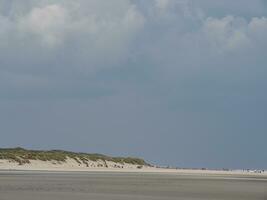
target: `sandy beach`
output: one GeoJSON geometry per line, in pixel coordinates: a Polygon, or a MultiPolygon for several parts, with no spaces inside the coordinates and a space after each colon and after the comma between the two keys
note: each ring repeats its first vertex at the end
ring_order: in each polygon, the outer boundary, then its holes
{"type": "Polygon", "coordinates": [[[151,173],[170,173],[191,174],[214,175],[223,175],[258,176],[267,176],[267,171],[245,170],[230,170],[224,171],[226,170],[192,169],[179,169],[158,167],[148,166],[144,166],[136,165],[125,163],[116,163],[109,161],[91,161],[86,164],[81,163],[81,164],[77,163],[74,159],[68,158],[65,162],[51,161],[30,160],[30,163],[28,163],[21,165],[13,161],[7,160],[0,160],[0,170],[11,171],[41,171],[76,172],[128,172],[151,173]]]}
{"type": "Polygon", "coordinates": [[[263,200],[267,198],[266,187],[267,189],[267,177],[230,175],[207,175],[172,173],[130,173],[126,172],[122,173],[114,172],[58,172],[36,171],[0,171],[0,200],[48,200],[56,200],[60,199],[71,200],[75,199],[78,200],[133,200],[139,199],[146,200],[175,200],[179,199],[186,200],[253,200],[263,200]]]}
{"type": "Polygon", "coordinates": [[[71,158],[67,158],[65,162],[53,161],[29,160],[29,163],[20,164],[11,160],[0,159],[0,200],[33,200],[38,199],[43,200],[48,199],[52,200],[61,199],[72,200],[70,199],[84,200],[88,199],[97,200],[108,200],[113,199],[120,200],[133,200],[137,199],[148,200],[174,200],[178,199],[189,200],[213,200],[211,199],[232,200],[240,199],[245,200],[259,200],[266,199],[267,195],[266,191],[267,185],[267,173],[263,171],[232,170],[225,171],[221,170],[193,169],[175,169],[142,165],[143,166],[126,163],[119,163],[108,161],[99,160],[95,161],[90,161],[83,163],[71,158]]]}

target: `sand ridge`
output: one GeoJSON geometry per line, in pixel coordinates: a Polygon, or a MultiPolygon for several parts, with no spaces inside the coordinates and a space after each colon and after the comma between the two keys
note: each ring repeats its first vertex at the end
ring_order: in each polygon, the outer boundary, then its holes
{"type": "Polygon", "coordinates": [[[151,166],[147,166],[143,165],[143,166],[125,163],[117,163],[110,161],[105,161],[101,160],[95,161],[89,161],[85,164],[84,162],[79,163],[75,160],[71,158],[67,158],[65,162],[55,161],[50,161],[32,160],[28,163],[20,165],[16,162],[4,159],[0,159],[0,170],[8,170],[37,171],[59,171],[66,172],[70,171],[71,172],[75,171],[80,172],[92,171],[113,172],[139,172],[162,173],[171,173],[192,174],[196,174],[203,175],[207,174],[212,175],[228,175],[261,176],[267,176],[267,172],[265,171],[231,170],[226,171],[224,170],[217,170],[195,169],[184,169],[168,168],[151,166]]]}

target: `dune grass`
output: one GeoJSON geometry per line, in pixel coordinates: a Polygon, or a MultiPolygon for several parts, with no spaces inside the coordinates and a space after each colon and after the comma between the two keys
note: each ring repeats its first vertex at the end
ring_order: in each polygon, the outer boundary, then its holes
{"type": "Polygon", "coordinates": [[[150,165],[143,160],[144,159],[129,157],[116,157],[108,156],[101,154],[100,154],[78,153],[74,152],[59,150],[41,151],[43,150],[29,150],[22,148],[19,147],[15,148],[0,148],[0,159],[5,159],[17,162],[21,165],[28,163],[30,163],[30,160],[52,161],[54,161],[65,162],[68,157],[74,159],[77,163],[82,164],[82,163],[87,164],[88,161],[95,161],[99,160],[106,161],[112,161],[116,163],[123,163],[139,165],[150,165]]]}

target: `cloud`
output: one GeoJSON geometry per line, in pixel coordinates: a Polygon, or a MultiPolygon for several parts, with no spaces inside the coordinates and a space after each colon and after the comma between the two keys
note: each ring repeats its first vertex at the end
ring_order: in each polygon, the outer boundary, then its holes
{"type": "Polygon", "coordinates": [[[208,18],[205,22],[203,26],[203,30],[206,35],[210,41],[212,43],[218,48],[225,49],[248,48],[253,45],[259,46],[266,41],[267,25],[267,21],[265,17],[260,17],[262,18],[255,17],[248,21],[243,18],[230,16],[228,16],[221,19],[212,18],[208,18]]]}
{"type": "MultiPolygon", "coordinates": [[[[23,2],[15,0],[16,1],[1,1],[1,7],[7,9],[0,9],[0,69],[2,86],[0,88],[7,95],[14,93],[12,96],[21,96],[15,93],[22,94],[24,90],[27,94],[33,93],[29,97],[34,95],[36,90],[40,90],[44,92],[58,90],[67,90],[70,85],[78,91],[83,81],[84,94],[87,87],[89,88],[93,85],[98,85],[90,80],[95,73],[100,70],[123,64],[128,59],[132,44],[139,33],[143,28],[145,23],[145,19],[142,14],[131,1],[118,0],[108,3],[103,3],[94,0],[86,1],[82,0],[76,1],[63,1],[59,0],[49,1],[34,1],[28,0],[23,2]],[[21,81],[26,79],[29,84],[21,84],[21,81]],[[29,86],[34,84],[36,87],[29,86]]],[[[102,86],[96,86],[100,91],[102,86]]]]}
{"type": "MultiPolygon", "coordinates": [[[[1,14],[0,22],[2,26],[0,47],[2,51],[6,48],[5,43],[8,43],[11,53],[23,55],[26,61],[25,65],[32,65],[31,61],[30,54],[40,57],[40,60],[49,62],[56,58],[52,55],[57,55],[64,51],[68,60],[69,56],[74,62],[81,62],[81,65],[88,65],[87,68],[95,68],[95,66],[110,64],[124,59],[125,54],[128,50],[129,45],[134,38],[139,29],[143,27],[144,23],[144,19],[142,15],[130,1],[123,1],[117,0],[110,4],[97,3],[97,1],[90,1],[86,2],[81,0],[79,1],[40,1],[39,3],[35,1],[26,1],[24,6],[20,1],[14,1],[8,15],[1,14]],[[108,4],[111,8],[106,8],[108,4]]],[[[4,51],[2,59],[8,56],[4,51]]]]}
{"type": "Polygon", "coordinates": [[[262,18],[253,17],[251,21],[248,26],[248,31],[251,37],[252,37],[260,43],[266,45],[266,41],[267,37],[266,32],[267,34],[267,18],[265,17],[260,17],[262,18]]]}
{"type": "MultiPolygon", "coordinates": [[[[190,18],[186,18],[182,21],[179,19],[172,23],[171,29],[165,32],[158,31],[159,35],[155,32],[153,36],[156,37],[156,42],[148,43],[148,55],[154,52],[156,55],[151,55],[151,57],[162,59],[167,58],[162,62],[168,63],[172,55],[174,56],[172,62],[182,64],[184,59],[188,59],[189,62],[194,63],[194,58],[198,58],[199,52],[201,56],[212,58],[214,55],[221,56],[230,52],[243,53],[245,49],[248,51],[266,44],[266,17],[254,17],[248,20],[243,17],[237,17],[229,15],[221,18],[210,17],[204,18],[200,20],[198,17],[190,18]],[[159,49],[165,48],[164,52],[159,49]],[[181,57],[181,59],[176,59],[181,57]]],[[[170,22],[164,22],[168,24],[170,22]]]]}
{"type": "Polygon", "coordinates": [[[66,25],[68,21],[67,16],[66,10],[61,6],[56,4],[51,4],[53,5],[49,5],[39,8],[33,8],[30,13],[26,15],[26,16],[19,20],[18,25],[18,29],[26,35],[37,36],[40,43],[49,47],[50,46],[54,46],[58,45],[63,42],[65,30],[66,25]]]}
{"type": "MultiPolygon", "coordinates": [[[[13,79],[24,80],[27,76],[35,86],[41,84],[39,88],[53,88],[53,84],[60,85],[64,91],[71,83],[74,88],[80,88],[82,83],[87,87],[94,85],[101,88],[103,79],[96,80],[96,75],[106,71],[118,71],[123,68],[130,73],[132,65],[142,72],[142,67],[149,66],[149,71],[159,83],[169,81],[173,76],[173,81],[177,80],[176,74],[188,73],[192,69],[210,67],[211,63],[219,60],[225,56],[230,56],[228,60],[233,60],[230,54],[240,55],[245,53],[251,55],[260,56],[266,47],[266,17],[234,16],[236,15],[215,16],[206,9],[210,7],[217,7],[222,4],[209,1],[200,2],[188,0],[157,0],[148,2],[117,0],[110,2],[80,0],[76,1],[67,0],[35,1],[28,0],[23,2],[16,0],[12,1],[2,0],[0,12],[0,69],[3,77],[15,75],[13,79]],[[163,78],[166,72],[168,79],[163,78]]],[[[113,83],[105,86],[112,90],[118,86],[113,83]]],[[[234,5],[229,1],[225,3],[227,8],[234,5]]],[[[2,86],[2,89],[9,90],[10,88],[2,86]]],[[[253,7],[258,7],[258,0],[253,7]]],[[[19,86],[18,82],[14,81],[13,88],[15,83],[19,86]]],[[[137,76],[132,80],[138,80],[137,76]]],[[[13,84],[9,82],[3,85],[13,84]]]]}
{"type": "Polygon", "coordinates": [[[156,7],[158,7],[160,9],[167,9],[170,5],[170,0],[156,0],[155,3],[156,7]]]}
{"type": "Polygon", "coordinates": [[[203,31],[206,37],[209,41],[213,48],[221,50],[229,50],[239,48],[241,48],[249,44],[249,38],[247,34],[248,25],[246,21],[242,18],[236,18],[232,16],[228,16],[221,19],[211,18],[206,19],[203,25],[203,31]]]}

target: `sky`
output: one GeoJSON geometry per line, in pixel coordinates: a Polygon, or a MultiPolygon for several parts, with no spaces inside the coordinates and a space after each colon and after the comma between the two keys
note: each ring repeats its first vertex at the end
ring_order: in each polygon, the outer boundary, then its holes
{"type": "Polygon", "coordinates": [[[76,151],[102,153],[112,155],[141,157],[154,164],[184,167],[233,168],[267,168],[267,41],[267,0],[261,0],[135,0],[0,0],[0,147],[14,147],[18,146],[34,149],[62,149],[76,151]]]}

